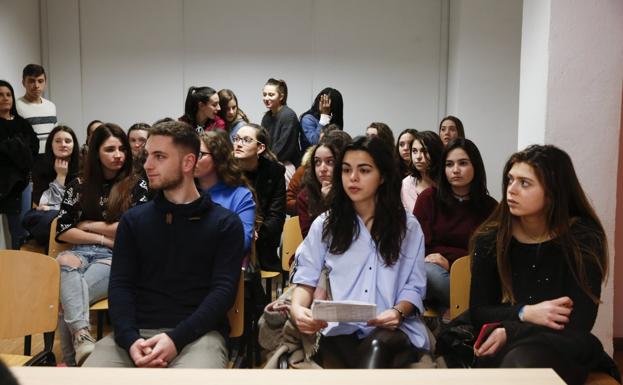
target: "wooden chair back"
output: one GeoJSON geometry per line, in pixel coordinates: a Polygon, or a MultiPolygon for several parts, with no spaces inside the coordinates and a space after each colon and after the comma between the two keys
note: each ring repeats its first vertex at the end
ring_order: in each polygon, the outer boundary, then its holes
{"type": "Polygon", "coordinates": [[[303,239],[298,215],[288,218],[285,222],[283,231],[282,252],[282,267],[283,271],[290,271],[290,262],[294,256],[297,248],[302,243],[303,239]]]}
{"type": "Polygon", "coordinates": [[[233,338],[242,336],[244,329],[244,271],[241,271],[236,298],[235,302],[232,308],[228,311],[227,315],[230,327],[230,332],[229,336],[233,338]]]}
{"type": "Polygon", "coordinates": [[[57,217],[51,223],[49,243],[48,250],[48,255],[53,258],[56,258],[59,253],[63,251],[67,250],[72,247],[72,244],[66,243],[60,243],[56,241],[56,237],[57,217]]]}
{"type": "Polygon", "coordinates": [[[58,319],[60,287],[60,268],[56,261],[43,254],[18,250],[0,250],[0,339],[14,338],[53,331],[56,329],[58,319]]]}
{"type": "Polygon", "coordinates": [[[450,316],[452,320],[469,308],[471,277],[471,257],[468,255],[455,260],[450,269],[450,316]]]}

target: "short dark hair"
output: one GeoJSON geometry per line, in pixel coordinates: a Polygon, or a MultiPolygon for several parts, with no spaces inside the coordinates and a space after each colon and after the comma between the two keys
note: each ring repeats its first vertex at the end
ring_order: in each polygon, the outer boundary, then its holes
{"type": "Polygon", "coordinates": [[[152,127],[149,124],[145,123],[136,123],[129,127],[127,134],[129,135],[132,131],[139,130],[150,131],[148,130],[152,127]]]}
{"type": "Polygon", "coordinates": [[[151,136],[158,135],[171,137],[175,146],[183,147],[198,157],[200,150],[200,140],[198,134],[193,128],[193,127],[186,123],[178,121],[170,121],[156,124],[149,129],[149,135],[151,136]]]}
{"type": "Polygon", "coordinates": [[[285,81],[281,79],[269,78],[266,83],[265,85],[267,85],[276,86],[277,90],[278,93],[281,94],[282,98],[281,104],[283,105],[287,105],[288,92],[288,88],[286,83],[285,81]]]}
{"type": "Polygon", "coordinates": [[[47,76],[45,72],[45,70],[41,65],[35,64],[29,64],[24,67],[22,75],[22,77],[23,81],[26,77],[30,76],[35,77],[39,77],[40,75],[44,75],[47,79],[47,76]]]}

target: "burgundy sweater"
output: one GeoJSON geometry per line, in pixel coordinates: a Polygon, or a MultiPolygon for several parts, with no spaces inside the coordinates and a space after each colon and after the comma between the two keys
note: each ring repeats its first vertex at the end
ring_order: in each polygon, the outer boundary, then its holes
{"type": "Polygon", "coordinates": [[[443,208],[435,199],[437,192],[436,188],[432,187],[425,190],[419,195],[413,212],[420,224],[425,236],[425,254],[439,253],[449,260],[450,265],[457,259],[467,255],[469,239],[478,226],[485,221],[497,205],[497,201],[489,195],[482,206],[474,209],[469,201],[460,202],[456,200],[454,207],[447,209],[443,208]]]}

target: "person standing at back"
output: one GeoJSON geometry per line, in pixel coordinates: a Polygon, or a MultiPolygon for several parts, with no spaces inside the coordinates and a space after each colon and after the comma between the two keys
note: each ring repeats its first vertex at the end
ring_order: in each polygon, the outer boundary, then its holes
{"type": "Polygon", "coordinates": [[[47,79],[45,71],[42,66],[35,64],[29,64],[23,68],[22,79],[22,83],[26,91],[24,95],[16,101],[16,106],[18,114],[30,123],[38,137],[39,141],[39,153],[45,152],[45,145],[48,135],[57,124],[56,108],[55,104],[42,96],[45,90],[47,83],[47,79]]]}
{"type": "Polygon", "coordinates": [[[270,135],[270,150],[275,154],[277,158],[286,168],[285,177],[286,186],[300,163],[302,151],[308,147],[307,141],[302,133],[302,129],[296,113],[287,105],[288,90],[286,81],[269,78],[263,89],[263,101],[268,110],[264,115],[261,124],[261,126],[267,129],[270,135]],[[305,142],[299,143],[299,138],[305,142]]]}

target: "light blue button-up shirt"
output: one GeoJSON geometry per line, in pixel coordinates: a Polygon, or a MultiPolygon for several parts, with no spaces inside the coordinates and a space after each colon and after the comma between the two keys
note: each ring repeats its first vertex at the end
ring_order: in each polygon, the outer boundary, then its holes
{"type": "MultiPolygon", "coordinates": [[[[358,217],[359,235],[344,254],[336,255],[329,252],[329,244],[322,240],[323,223],[327,214],[325,213],[315,219],[307,236],[296,252],[296,270],[293,277],[294,283],[316,287],[324,264],[328,268],[330,286],[333,300],[353,300],[377,304],[377,315],[402,301],[408,301],[418,308],[420,315],[424,312],[423,302],[426,292],[426,278],[424,256],[424,236],[419,224],[412,214],[407,213],[407,230],[402,244],[398,261],[390,267],[386,266],[376,247],[374,242],[362,219],[358,217]]],[[[412,344],[419,348],[429,349],[428,335],[420,317],[408,317],[399,327],[408,336],[412,344]]],[[[360,339],[370,335],[375,328],[364,323],[344,323],[330,322],[322,332],[325,336],[332,336],[356,333],[360,339]]]]}

